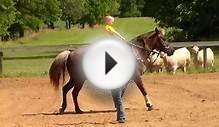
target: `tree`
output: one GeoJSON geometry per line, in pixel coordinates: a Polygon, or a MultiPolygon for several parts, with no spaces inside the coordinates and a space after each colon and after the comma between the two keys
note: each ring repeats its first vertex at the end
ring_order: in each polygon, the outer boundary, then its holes
{"type": "Polygon", "coordinates": [[[142,14],[143,16],[154,17],[157,12],[158,10],[159,12],[159,9],[162,5],[163,4],[163,0],[145,0],[143,9],[142,10],[142,14]]]}
{"type": "Polygon", "coordinates": [[[86,0],[85,4],[85,8],[87,9],[86,19],[89,25],[92,27],[93,25],[103,23],[103,17],[107,15],[118,15],[119,13],[119,9],[120,5],[119,4],[119,0],[86,0]]]}
{"type": "Polygon", "coordinates": [[[7,29],[10,34],[11,38],[15,39],[19,37],[23,37],[24,35],[24,30],[26,29],[30,29],[34,31],[39,31],[40,28],[43,23],[47,24],[49,28],[54,28],[53,22],[57,21],[58,20],[61,13],[61,11],[59,7],[60,5],[58,0],[14,0],[14,8],[16,8],[17,12],[15,20],[13,23],[14,24],[9,25],[9,28],[7,29]]]}
{"type": "Polygon", "coordinates": [[[119,10],[120,6],[120,0],[106,0],[105,3],[106,11],[105,9],[106,13],[106,14],[111,15],[119,15],[120,14],[119,10]]]}
{"type": "Polygon", "coordinates": [[[48,28],[52,28],[52,29],[56,28],[54,26],[54,22],[59,20],[59,18],[61,15],[60,2],[57,0],[45,0],[44,5],[44,9],[42,11],[43,15],[43,19],[44,23],[48,25],[48,28]]]}
{"type": "Polygon", "coordinates": [[[141,0],[142,1],[136,0],[121,0],[120,7],[120,16],[125,17],[132,17],[141,16],[141,13],[138,9],[138,7],[140,7],[141,10],[142,6],[141,8],[140,4],[144,2],[141,0]],[[137,4],[138,1],[139,3],[139,6],[137,4]]]}
{"type": "Polygon", "coordinates": [[[46,24],[50,27],[54,27],[53,24],[53,22],[57,21],[59,18],[61,14],[61,9],[59,8],[60,4],[61,3],[57,0],[19,0],[14,0],[17,1],[15,6],[19,12],[20,16],[19,14],[18,19],[25,25],[26,25],[32,29],[36,30],[36,25],[38,28],[40,24],[44,22],[46,24]],[[32,22],[31,24],[28,22],[32,22]]]}
{"type": "Polygon", "coordinates": [[[26,29],[30,29],[36,31],[38,31],[40,27],[40,26],[43,22],[42,18],[43,16],[42,9],[43,11],[44,6],[41,5],[44,5],[44,1],[42,0],[22,0],[14,0],[15,5],[13,6],[16,8],[17,12],[16,19],[13,23],[8,29],[8,33],[9,32],[11,37],[16,38],[15,36],[19,37],[23,37],[24,35],[24,30],[26,29]]]}
{"type": "Polygon", "coordinates": [[[6,37],[6,35],[8,35],[7,29],[8,29],[11,24],[15,21],[16,11],[16,9],[14,7],[14,2],[11,0],[1,0],[0,3],[0,37],[2,37],[2,40],[8,40],[4,37],[6,37]]]}
{"type": "Polygon", "coordinates": [[[71,28],[71,24],[75,24],[79,19],[81,19],[85,12],[84,4],[84,0],[61,0],[62,18],[61,16],[62,20],[64,20],[66,23],[66,28],[69,29],[71,28]]]}
{"type": "Polygon", "coordinates": [[[213,34],[219,32],[219,28],[216,26],[219,26],[219,1],[217,0],[209,0],[205,1],[201,0],[182,0],[178,1],[172,0],[146,0],[145,5],[146,5],[144,9],[149,12],[151,12],[152,15],[161,26],[168,27],[173,27],[178,28],[184,30],[181,32],[184,32],[186,37],[191,40],[196,40],[203,36],[207,37],[211,34],[213,34]]]}
{"type": "Polygon", "coordinates": [[[141,15],[139,16],[142,16],[143,8],[144,10],[145,0],[138,0],[136,1],[137,3],[137,8],[139,12],[141,15]]]}

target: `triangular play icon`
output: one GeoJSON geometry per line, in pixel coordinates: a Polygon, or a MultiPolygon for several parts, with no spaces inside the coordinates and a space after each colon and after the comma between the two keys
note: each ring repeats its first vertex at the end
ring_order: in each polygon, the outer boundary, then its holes
{"type": "Polygon", "coordinates": [[[105,50],[105,75],[109,74],[108,73],[117,63],[105,50]]]}

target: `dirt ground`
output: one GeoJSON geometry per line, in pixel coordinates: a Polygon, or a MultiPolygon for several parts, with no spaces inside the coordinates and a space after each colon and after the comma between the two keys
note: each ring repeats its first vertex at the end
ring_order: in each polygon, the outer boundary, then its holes
{"type": "Polygon", "coordinates": [[[86,112],[83,114],[75,114],[73,108],[71,93],[68,94],[68,105],[66,114],[58,115],[55,113],[58,109],[60,105],[60,96],[59,92],[55,92],[51,85],[50,85],[48,77],[40,78],[32,77],[24,78],[0,78],[0,126],[5,127],[76,127],[86,126],[87,127],[98,126],[111,127],[111,126],[150,127],[219,127],[219,73],[213,73],[211,74],[182,74],[174,76],[168,75],[147,75],[143,76],[143,80],[148,91],[155,106],[155,110],[151,111],[146,111],[143,98],[135,85],[130,85],[124,99],[124,103],[126,110],[127,122],[124,124],[115,124],[115,113],[113,104],[111,98],[99,99],[91,94],[92,88],[85,86],[82,90],[79,96],[79,103],[82,110],[86,112]]]}

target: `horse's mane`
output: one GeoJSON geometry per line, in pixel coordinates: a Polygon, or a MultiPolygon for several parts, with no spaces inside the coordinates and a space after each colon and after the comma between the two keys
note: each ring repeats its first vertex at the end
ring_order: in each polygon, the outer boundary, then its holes
{"type": "Polygon", "coordinates": [[[144,33],[137,36],[133,38],[130,42],[133,43],[137,43],[137,40],[148,38],[154,34],[156,32],[154,31],[149,31],[151,32],[144,33]]]}
{"type": "MultiPolygon", "coordinates": [[[[145,47],[145,41],[148,39],[153,38],[156,34],[156,32],[154,31],[149,31],[151,32],[144,33],[140,35],[137,36],[130,41],[132,43],[139,46],[145,47]]],[[[135,52],[135,53],[137,56],[138,57],[142,59],[142,60],[146,60],[147,59],[147,55],[149,55],[148,53],[146,56],[145,51],[145,50],[138,48],[134,48],[135,52]]]]}

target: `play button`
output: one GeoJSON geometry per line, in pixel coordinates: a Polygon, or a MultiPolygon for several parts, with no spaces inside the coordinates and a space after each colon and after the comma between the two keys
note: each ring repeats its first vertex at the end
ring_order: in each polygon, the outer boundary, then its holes
{"type": "Polygon", "coordinates": [[[134,55],[130,46],[125,42],[112,38],[105,38],[107,39],[102,39],[90,45],[85,52],[82,63],[83,65],[83,70],[88,80],[94,85],[100,88],[105,89],[114,89],[120,87],[128,82],[132,76],[134,72],[136,63],[134,55]]]}
{"type": "Polygon", "coordinates": [[[106,52],[105,53],[105,75],[109,73],[108,72],[118,63],[106,52]]]}

